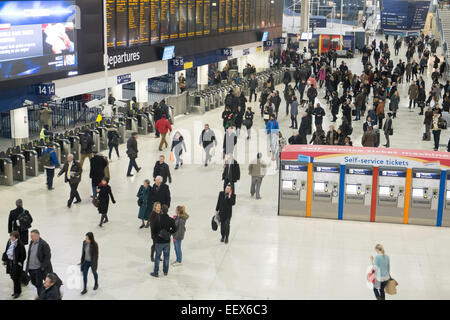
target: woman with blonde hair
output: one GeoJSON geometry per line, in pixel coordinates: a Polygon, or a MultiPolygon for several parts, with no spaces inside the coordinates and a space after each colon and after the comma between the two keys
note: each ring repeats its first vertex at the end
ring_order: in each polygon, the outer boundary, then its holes
{"type": "MultiPolygon", "coordinates": [[[[153,205],[153,209],[151,213],[150,214],[149,220],[150,226],[150,230],[154,230],[153,229],[153,226],[158,219],[159,219],[159,215],[161,214],[161,203],[156,201],[153,205]]],[[[151,237],[153,242],[151,248],[151,261],[154,262],[155,248],[155,242],[158,235],[159,234],[155,234],[151,231],[151,237]]]]}
{"type": "Polygon", "coordinates": [[[176,206],[176,216],[174,217],[175,221],[176,231],[173,235],[173,239],[176,256],[176,261],[172,262],[172,266],[182,266],[182,256],[181,243],[184,238],[186,228],[185,227],[186,222],[189,217],[186,211],[185,206],[176,206]]]}
{"type": "Polygon", "coordinates": [[[390,263],[389,256],[385,254],[384,247],[380,244],[375,245],[375,250],[377,254],[375,258],[371,256],[372,263],[375,270],[375,281],[373,289],[377,300],[385,300],[385,294],[384,289],[387,283],[390,278],[390,263]]]}

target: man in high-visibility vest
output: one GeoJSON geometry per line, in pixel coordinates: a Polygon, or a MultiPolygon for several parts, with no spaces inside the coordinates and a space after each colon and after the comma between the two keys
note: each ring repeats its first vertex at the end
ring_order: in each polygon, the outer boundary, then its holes
{"type": "Polygon", "coordinates": [[[47,124],[45,124],[40,133],[40,140],[41,138],[44,142],[48,142],[48,138],[53,135],[53,133],[49,131],[49,128],[47,124]]]}

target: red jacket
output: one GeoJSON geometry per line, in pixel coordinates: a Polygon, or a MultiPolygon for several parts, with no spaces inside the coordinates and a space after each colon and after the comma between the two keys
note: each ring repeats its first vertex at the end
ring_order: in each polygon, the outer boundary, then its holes
{"type": "Polygon", "coordinates": [[[169,130],[172,131],[172,128],[169,121],[165,118],[161,118],[156,122],[155,127],[158,131],[158,132],[163,133],[167,133],[169,130]]]}

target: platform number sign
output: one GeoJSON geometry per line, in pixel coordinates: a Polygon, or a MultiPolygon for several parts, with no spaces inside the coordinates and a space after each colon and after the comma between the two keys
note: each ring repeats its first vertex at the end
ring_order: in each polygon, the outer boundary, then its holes
{"type": "Polygon", "coordinates": [[[51,83],[53,84],[41,84],[37,85],[36,90],[37,88],[37,94],[41,96],[48,96],[46,97],[54,96],[55,94],[55,84],[51,83]]]}
{"type": "Polygon", "coordinates": [[[184,58],[182,57],[177,57],[173,59],[172,60],[172,65],[175,67],[182,67],[184,64],[184,58]]]}
{"type": "Polygon", "coordinates": [[[232,48],[223,48],[222,51],[222,55],[226,56],[229,57],[227,56],[232,56],[233,52],[232,48]]]}

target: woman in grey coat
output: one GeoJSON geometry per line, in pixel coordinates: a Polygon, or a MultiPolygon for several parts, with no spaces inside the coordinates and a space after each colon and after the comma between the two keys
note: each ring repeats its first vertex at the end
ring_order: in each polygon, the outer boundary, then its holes
{"type": "Polygon", "coordinates": [[[394,118],[396,118],[396,114],[399,107],[400,97],[398,91],[398,89],[392,96],[390,100],[390,104],[389,108],[392,112],[393,119],[394,118]]]}
{"type": "Polygon", "coordinates": [[[172,266],[182,266],[182,256],[181,243],[184,238],[186,228],[185,227],[186,222],[189,217],[184,206],[176,206],[176,216],[174,217],[175,221],[176,231],[173,235],[173,239],[176,256],[176,261],[172,263],[172,266]]]}
{"type": "Polygon", "coordinates": [[[172,143],[171,151],[174,153],[176,159],[176,163],[175,170],[179,169],[179,165],[183,166],[183,160],[181,159],[181,155],[184,148],[185,153],[186,151],[186,146],[183,137],[179,131],[177,131],[174,136],[172,143]]]}
{"type": "Polygon", "coordinates": [[[142,225],[141,223],[140,229],[144,228],[149,228],[150,224],[149,223],[149,217],[153,207],[153,202],[151,198],[151,191],[150,180],[146,179],[143,184],[140,188],[137,194],[138,200],[139,209],[138,218],[142,220],[142,225]],[[145,224],[145,221],[147,221],[147,224],[145,224]]]}

